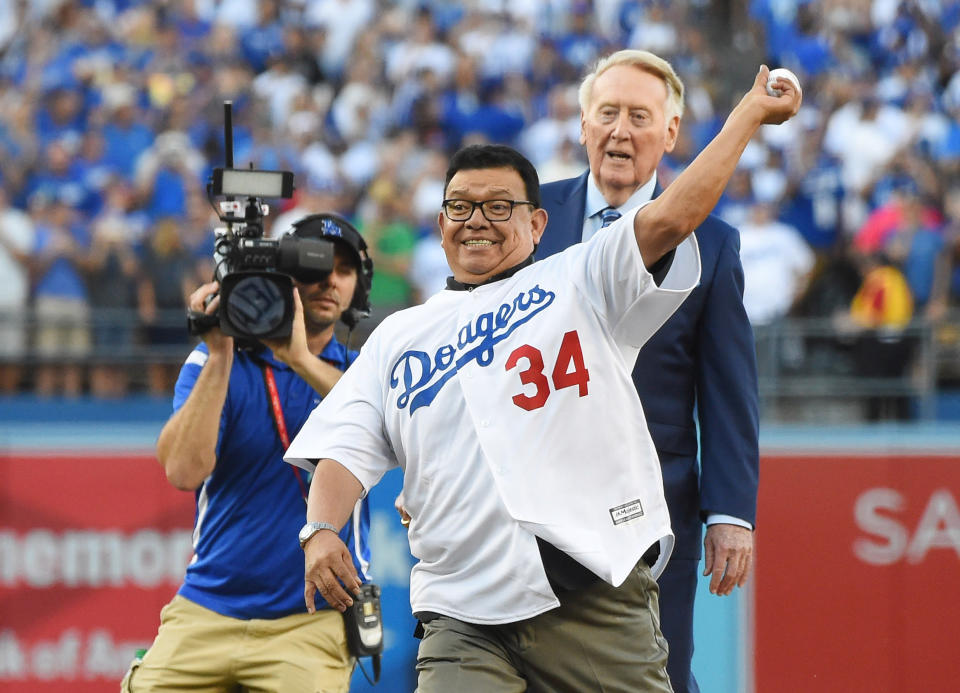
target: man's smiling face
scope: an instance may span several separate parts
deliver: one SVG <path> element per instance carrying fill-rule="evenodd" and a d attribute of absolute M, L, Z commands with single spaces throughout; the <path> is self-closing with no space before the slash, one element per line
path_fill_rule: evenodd
<path fill-rule="evenodd" d="M 519 204 L 514 206 L 509 219 L 505 221 L 488 221 L 478 205 L 465 221 L 451 221 L 442 210 L 438 217 L 443 247 L 450 267 L 456 280 L 466 283 L 477 284 L 522 262 L 531 254 L 546 225 L 547 216 L 545 211 L 528 204 Z M 524 201 L 528 199 L 523 180 L 517 171 L 509 167 L 479 169 L 461 169 L 451 178 L 445 192 L 445 198 L 480 202 L 488 200 Z"/>
<path fill-rule="evenodd" d="M 632 65 L 620 64 L 609 68 L 597 77 L 592 87 L 588 109 L 581 114 L 581 144 L 585 146 L 593 179 L 609 204 L 618 206 L 624 203 L 635 190 L 650 179 L 664 154 L 674 149 L 679 125 L 679 116 L 667 116 L 667 86 L 661 78 Z"/>

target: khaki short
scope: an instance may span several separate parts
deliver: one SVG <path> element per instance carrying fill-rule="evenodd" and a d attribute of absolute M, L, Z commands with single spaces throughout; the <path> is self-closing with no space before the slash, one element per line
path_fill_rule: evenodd
<path fill-rule="evenodd" d="M 161 623 L 156 639 L 141 661 L 135 661 L 121 684 L 122 693 L 181 691 L 234 691 L 240 685 L 246 690 L 267 693 L 347 693 L 355 661 L 347 651 L 343 616 L 337 611 L 323 610 L 311 615 L 306 613 L 266 620 L 244 620 L 227 617 L 204 608 L 178 595 L 161 610 Z"/>
<path fill-rule="evenodd" d="M 90 307 L 84 300 L 58 297 L 38 297 L 35 302 L 35 314 L 37 325 L 35 338 L 37 355 L 42 357 L 79 358 L 88 355 L 91 349 L 90 322 Z"/>
<path fill-rule="evenodd" d="M 600 580 L 587 588 L 564 595 L 561 607 L 522 622 L 493 626 L 478 626 L 441 616 L 424 625 L 425 634 L 418 651 L 418 693 L 576 693 L 601 690 L 607 693 L 670 693 L 672 689 L 666 670 L 668 650 L 659 625 L 658 588 L 646 564 L 642 560 L 618 589 Z"/>

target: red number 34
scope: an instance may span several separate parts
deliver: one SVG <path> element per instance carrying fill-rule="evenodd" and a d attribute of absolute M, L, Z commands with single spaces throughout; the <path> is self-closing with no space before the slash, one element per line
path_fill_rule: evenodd
<path fill-rule="evenodd" d="M 533 384 L 537 391 L 532 395 L 521 393 L 512 397 L 513 402 L 519 407 L 529 411 L 543 407 L 550 393 L 550 385 L 544 373 L 544 363 L 542 351 L 526 343 L 514 350 L 509 356 L 504 367 L 508 371 L 514 369 L 522 357 L 529 363 L 526 369 L 519 371 L 520 380 L 524 385 Z M 588 391 L 589 372 L 586 368 L 577 331 L 569 331 L 564 335 L 552 373 L 553 387 L 557 390 L 577 385 L 580 398 L 586 396 Z"/>

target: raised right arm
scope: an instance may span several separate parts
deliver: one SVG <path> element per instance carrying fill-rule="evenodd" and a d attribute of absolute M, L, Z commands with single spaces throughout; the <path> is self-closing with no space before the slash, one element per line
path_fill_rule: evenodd
<path fill-rule="evenodd" d="M 683 241 L 710 214 L 732 175 L 747 144 L 762 124 L 778 124 L 786 121 L 798 112 L 803 95 L 789 80 L 781 79 L 777 86 L 783 93 L 779 96 L 769 96 L 766 91 L 766 83 L 769 72 L 766 66 L 761 66 L 751 89 L 741 100 L 728 117 L 722 129 L 686 169 L 655 199 L 638 212 L 634 220 L 634 229 L 638 245 L 645 264 L 648 268 Z"/>

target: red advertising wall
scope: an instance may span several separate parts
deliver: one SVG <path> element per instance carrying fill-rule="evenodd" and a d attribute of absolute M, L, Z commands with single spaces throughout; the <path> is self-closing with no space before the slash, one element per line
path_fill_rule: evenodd
<path fill-rule="evenodd" d="M 754 584 L 754 686 L 756 693 L 951 692 L 960 688 L 960 455 L 819 455 L 767 454 L 762 462 Z M 159 610 L 177 590 L 190 555 L 194 496 L 170 488 L 152 455 L 84 453 L 78 454 L 0 456 L 0 692 L 21 693 L 116 691 L 135 649 L 149 645 L 157 628 Z"/>
<path fill-rule="evenodd" d="M 763 456 L 759 497 L 754 617 L 755 693 L 952 692 L 960 688 L 960 455 L 899 455 L 789 455 Z"/>
<path fill-rule="evenodd" d="M 176 593 L 191 552 L 191 532 L 194 509 L 193 495 L 172 489 L 155 459 L 146 455 L 0 456 L 0 689 L 6 693 L 87 692 L 116 691 L 137 647 L 147 647 L 155 636 L 160 608 Z"/>

